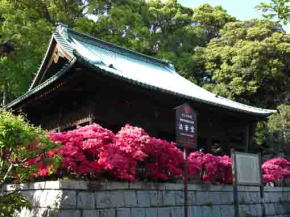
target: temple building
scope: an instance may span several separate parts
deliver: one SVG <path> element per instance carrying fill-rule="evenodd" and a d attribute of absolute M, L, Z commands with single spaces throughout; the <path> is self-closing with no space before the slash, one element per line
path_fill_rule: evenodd
<path fill-rule="evenodd" d="M 227 152 L 233 147 L 239 150 L 247 150 L 251 147 L 253 131 L 256 122 L 264 119 L 275 111 L 245 105 L 214 94 L 196 85 L 178 74 L 171 63 L 148 56 L 101 40 L 72 30 L 60 24 L 54 29 L 47 51 L 40 67 L 28 91 L 23 95 L 6 105 L 6 109 L 10 109 L 17 113 L 25 113 L 30 122 L 49 130 L 66 130 L 95 122 L 115 132 L 126 123 L 144 128 L 150 135 L 169 140 L 175 140 L 175 107 L 185 102 L 189 103 L 198 113 L 198 145 L 207 150 L 216 145 L 222 145 Z"/>

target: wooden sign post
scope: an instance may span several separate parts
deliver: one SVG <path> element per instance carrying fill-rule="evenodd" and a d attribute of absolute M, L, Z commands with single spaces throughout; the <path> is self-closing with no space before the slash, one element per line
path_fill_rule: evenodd
<path fill-rule="evenodd" d="M 175 108 L 176 110 L 176 143 L 180 146 L 184 148 L 184 217 L 188 217 L 188 157 L 187 159 L 188 152 L 188 148 L 196 148 L 197 146 L 197 115 L 195 111 L 191 108 L 189 104 L 185 103 Z"/>

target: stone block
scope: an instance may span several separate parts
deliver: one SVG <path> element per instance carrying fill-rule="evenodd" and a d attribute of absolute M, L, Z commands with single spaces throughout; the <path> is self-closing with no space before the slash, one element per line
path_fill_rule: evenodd
<path fill-rule="evenodd" d="M 94 193 L 88 192 L 79 192 L 77 196 L 77 208 L 86 209 L 94 209 L 95 207 L 95 198 Z"/>
<path fill-rule="evenodd" d="M 239 212 L 240 216 L 251 216 L 252 215 L 250 206 L 248 205 L 243 204 L 242 206 L 240 203 L 239 208 Z"/>
<path fill-rule="evenodd" d="M 180 206 L 184 205 L 184 192 L 182 191 L 175 191 L 175 202 L 176 206 Z"/>
<path fill-rule="evenodd" d="M 222 192 L 220 195 L 220 204 L 223 205 L 232 205 L 233 203 L 233 199 L 234 201 L 233 196 L 233 192 Z"/>
<path fill-rule="evenodd" d="M 202 216 L 205 217 L 223 217 L 220 212 L 219 206 L 213 206 L 211 207 L 203 206 L 201 207 L 202 211 Z"/>
<path fill-rule="evenodd" d="M 150 199 L 150 205 L 154 207 L 157 206 L 162 206 L 163 204 L 163 195 L 162 191 L 149 191 Z"/>
<path fill-rule="evenodd" d="M 108 192 L 108 193 L 111 198 L 111 203 L 112 201 L 111 207 L 117 208 L 118 207 L 125 207 L 125 204 L 124 191 L 120 190 L 113 190 L 115 191 Z"/>
<path fill-rule="evenodd" d="M 188 205 L 191 206 L 198 204 L 197 203 L 196 195 L 196 191 L 189 191 L 188 194 Z"/>
<path fill-rule="evenodd" d="M 54 209 L 63 208 L 76 208 L 76 191 L 56 190 L 35 190 L 32 203 L 37 207 L 42 208 L 50 208 Z"/>
<path fill-rule="evenodd" d="M 59 213 L 58 213 L 52 217 L 82 217 L 81 211 L 79 210 L 60 210 Z"/>
<path fill-rule="evenodd" d="M 76 200 L 77 202 L 76 195 L 76 191 L 72 191 L 64 190 L 63 189 L 61 198 L 60 203 L 60 208 L 76 208 Z"/>
<path fill-rule="evenodd" d="M 201 207 L 202 211 L 202 216 L 205 217 L 213 217 L 211 213 L 211 208 L 209 207 L 203 206 Z"/>
<path fill-rule="evenodd" d="M 20 217 L 57 217 L 59 215 L 60 211 L 61 210 L 56 209 L 42 208 L 35 208 L 31 210 L 26 210 L 26 215 L 20 215 Z"/>
<path fill-rule="evenodd" d="M 278 215 L 283 214 L 281 210 L 280 204 L 276 203 L 272 203 L 274 207 L 275 213 L 275 215 Z"/>
<path fill-rule="evenodd" d="M 165 190 L 183 190 L 184 186 L 183 184 L 177 183 L 166 183 L 165 186 Z"/>
<path fill-rule="evenodd" d="M 129 188 L 133 190 L 140 190 L 144 189 L 144 184 L 141 182 L 130 182 L 129 184 Z"/>
<path fill-rule="evenodd" d="M 208 192 L 208 200 L 204 202 L 210 203 L 210 202 L 215 205 L 218 205 L 223 204 L 221 199 L 223 194 L 226 192 Z"/>
<path fill-rule="evenodd" d="M 197 206 L 189 206 L 188 209 L 189 217 L 202 217 L 202 214 L 201 207 Z M 181 207 L 182 209 L 181 216 L 183 216 L 184 209 L 183 208 L 184 207 Z"/>
<path fill-rule="evenodd" d="M 145 208 L 145 216 L 148 217 L 158 217 L 158 213 L 157 208 Z M 133 215 L 132 217 L 134 217 Z"/>
<path fill-rule="evenodd" d="M 129 189 L 129 183 L 127 182 L 110 182 L 106 183 L 106 189 L 111 190 L 122 190 Z"/>
<path fill-rule="evenodd" d="M 158 208 L 158 217 L 170 217 L 171 209 L 172 208 L 166 207 L 162 208 Z"/>
<path fill-rule="evenodd" d="M 269 194 L 269 202 L 276 203 L 280 202 L 281 201 L 280 194 L 281 196 L 281 192 L 272 192 L 270 193 Z"/>
<path fill-rule="evenodd" d="M 288 196 L 290 193 L 290 192 L 282 192 L 281 199 L 282 202 L 289 202 L 289 197 Z"/>
<path fill-rule="evenodd" d="M 229 185 L 208 185 L 207 188 L 203 188 L 202 191 L 220 192 L 233 192 L 233 186 Z"/>
<path fill-rule="evenodd" d="M 220 211 L 221 215 L 221 217 L 233 217 L 235 214 L 234 206 L 232 205 L 221 205 L 223 206 L 219 206 Z"/>
<path fill-rule="evenodd" d="M 177 217 L 183 217 L 184 215 L 183 216 L 184 208 L 185 207 L 172 207 L 171 210 L 171 216 L 173 217 L 177 216 L 175 217 L 179 216 Z M 190 213 L 189 216 L 191 216 Z"/>
<path fill-rule="evenodd" d="M 122 190 L 118 191 L 117 190 L 115 191 L 103 191 L 97 192 L 93 195 L 95 195 L 96 207 L 99 208 L 110 208 L 123 207 L 125 206 L 125 202 L 124 193 Z"/>
<path fill-rule="evenodd" d="M 268 204 L 264 204 L 265 212 L 266 215 L 275 215 L 275 208 L 273 204 L 271 203 L 266 203 Z"/>
<path fill-rule="evenodd" d="M 50 190 L 61 190 L 60 183 L 60 181 L 45 181 L 47 182 L 40 183 L 36 183 L 33 187 L 33 188 L 37 187 L 38 184 L 44 185 L 43 188 L 43 189 Z"/>
<path fill-rule="evenodd" d="M 50 193 L 48 197 L 47 196 L 47 190 L 35 190 L 33 194 L 32 204 L 33 204 L 38 208 L 43 208 L 48 207 L 57 208 L 60 206 L 58 205 L 53 206 L 55 202 L 55 198 L 56 199 L 58 195 L 60 199 L 63 191 L 50 191 Z M 58 201 L 60 201 L 59 199 Z"/>
<path fill-rule="evenodd" d="M 248 213 L 253 216 L 261 216 L 259 215 L 260 211 L 262 211 L 260 204 L 255 204 L 251 205 L 249 204 L 247 205 L 248 209 Z"/>
<path fill-rule="evenodd" d="M 238 192 L 238 200 L 239 204 L 246 204 L 250 203 L 249 192 Z"/>
<path fill-rule="evenodd" d="M 288 214 L 289 213 L 290 215 L 289 211 L 290 209 L 290 204 L 288 203 L 289 204 L 283 203 L 279 204 L 281 205 L 281 209 L 283 210 L 283 215 L 286 214 Z"/>
<path fill-rule="evenodd" d="M 289 202 L 285 202 L 281 205 L 285 208 L 287 214 L 290 214 L 290 203 Z"/>
<path fill-rule="evenodd" d="M 101 209 L 103 210 L 99 210 L 99 217 L 116 217 L 116 213 L 115 209 Z"/>
<path fill-rule="evenodd" d="M 131 216 L 134 217 L 145 217 L 145 208 L 131 208 Z"/>
<path fill-rule="evenodd" d="M 148 191 L 138 191 L 136 192 L 137 198 L 137 203 L 138 207 L 150 207 L 150 192 Z"/>
<path fill-rule="evenodd" d="M 35 191 L 31 190 L 26 190 L 28 191 L 22 191 L 21 194 L 28 200 L 32 202 L 33 202 L 33 199 Z"/>
<path fill-rule="evenodd" d="M 46 182 L 44 181 L 42 182 L 35 182 L 30 184 L 30 188 L 33 189 L 37 190 L 41 189 L 45 189 Z M 57 190 L 59 190 L 58 188 Z"/>
<path fill-rule="evenodd" d="M 57 181 L 60 183 L 54 183 L 55 186 L 53 186 L 52 182 L 46 182 L 46 184 L 45 185 L 49 188 L 56 189 L 57 185 L 59 185 L 59 189 L 68 190 L 90 190 L 89 187 L 91 182 L 85 181 Z"/>
<path fill-rule="evenodd" d="M 253 210 L 254 208 L 255 211 L 257 216 L 262 216 L 263 215 L 263 211 L 264 207 L 263 209 L 262 204 L 255 204 L 251 206 Z"/>
<path fill-rule="evenodd" d="M 249 192 L 249 203 L 253 204 L 254 203 L 260 203 L 262 199 L 261 198 L 260 192 Z"/>
<path fill-rule="evenodd" d="M 135 207 L 137 206 L 137 202 L 136 191 L 134 190 L 130 190 L 128 191 L 124 191 L 124 196 L 125 206 L 128 207 Z"/>
<path fill-rule="evenodd" d="M 96 208 L 109 208 L 113 205 L 112 204 L 110 193 L 109 191 L 99 191 L 101 192 L 97 192 L 93 195 L 95 195 Z"/>
<path fill-rule="evenodd" d="M 116 210 L 117 214 L 116 217 L 130 217 L 131 216 L 130 212 L 130 208 L 119 208 Z"/>
<path fill-rule="evenodd" d="M 210 202 L 209 200 L 208 193 L 209 192 L 202 192 L 198 191 L 197 193 L 196 191 L 196 203 L 199 205 L 204 205 Z"/>
<path fill-rule="evenodd" d="M 174 206 L 175 204 L 175 192 L 173 191 L 163 191 L 163 206 Z"/>
<path fill-rule="evenodd" d="M 97 210 L 83 210 L 82 213 L 82 217 L 99 217 L 99 211 Z"/>

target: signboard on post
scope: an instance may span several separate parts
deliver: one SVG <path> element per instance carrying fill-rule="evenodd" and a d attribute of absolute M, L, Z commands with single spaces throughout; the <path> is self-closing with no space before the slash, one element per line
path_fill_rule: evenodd
<path fill-rule="evenodd" d="M 196 148 L 197 146 L 197 115 L 195 111 L 191 108 L 189 104 L 185 103 L 175 108 L 177 109 L 176 110 L 176 142 L 177 144 L 187 148 Z"/>
<path fill-rule="evenodd" d="M 187 154 L 188 156 L 187 149 L 190 148 L 196 148 L 197 146 L 197 115 L 195 111 L 191 108 L 189 104 L 185 103 L 175 108 L 176 110 L 176 143 L 179 145 L 184 147 L 184 217 L 188 217 L 188 182 L 187 184 L 188 178 L 188 163 Z"/>
<path fill-rule="evenodd" d="M 260 190 L 261 198 L 263 198 L 263 184 L 262 180 L 261 163 L 261 156 L 260 154 L 256 154 L 237 152 L 233 149 L 231 152 L 232 163 L 233 185 L 233 190 L 235 213 L 235 217 L 239 217 L 240 216 L 239 212 L 238 189 L 239 184 L 240 185 L 253 186 L 260 186 Z"/>
<path fill-rule="evenodd" d="M 238 152 L 234 152 L 233 156 L 233 163 L 235 170 L 236 185 L 243 185 L 260 186 L 262 185 L 261 170 L 261 162 L 260 155 L 258 154 L 244 153 Z"/>

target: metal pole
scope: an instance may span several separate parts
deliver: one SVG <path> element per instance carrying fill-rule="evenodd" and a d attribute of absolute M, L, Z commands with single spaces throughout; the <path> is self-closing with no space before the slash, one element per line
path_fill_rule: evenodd
<path fill-rule="evenodd" d="M 187 153 L 187 149 L 188 148 L 184 147 L 184 217 L 188 217 L 188 162 Z"/>
<path fill-rule="evenodd" d="M 239 217 L 239 208 L 238 193 L 237 178 L 236 161 L 236 157 L 235 150 L 233 149 L 231 149 L 231 157 L 233 158 L 232 161 L 232 166 L 233 182 L 233 193 L 234 205 L 235 217 Z"/>
<path fill-rule="evenodd" d="M 264 187 L 262 173 L 263 175 L 262 171 L 262 167 L 261 166 L 262 162 L 262 158 L 261 153 L 257 154 L 259 155 L 259 160 L 260 176 L 261 181 L 260 186 L 260 196 L 261 200 L 262 212 L 262 217 L 265 217 L 266 214 L 265 213 L 264 195 Z"/>

